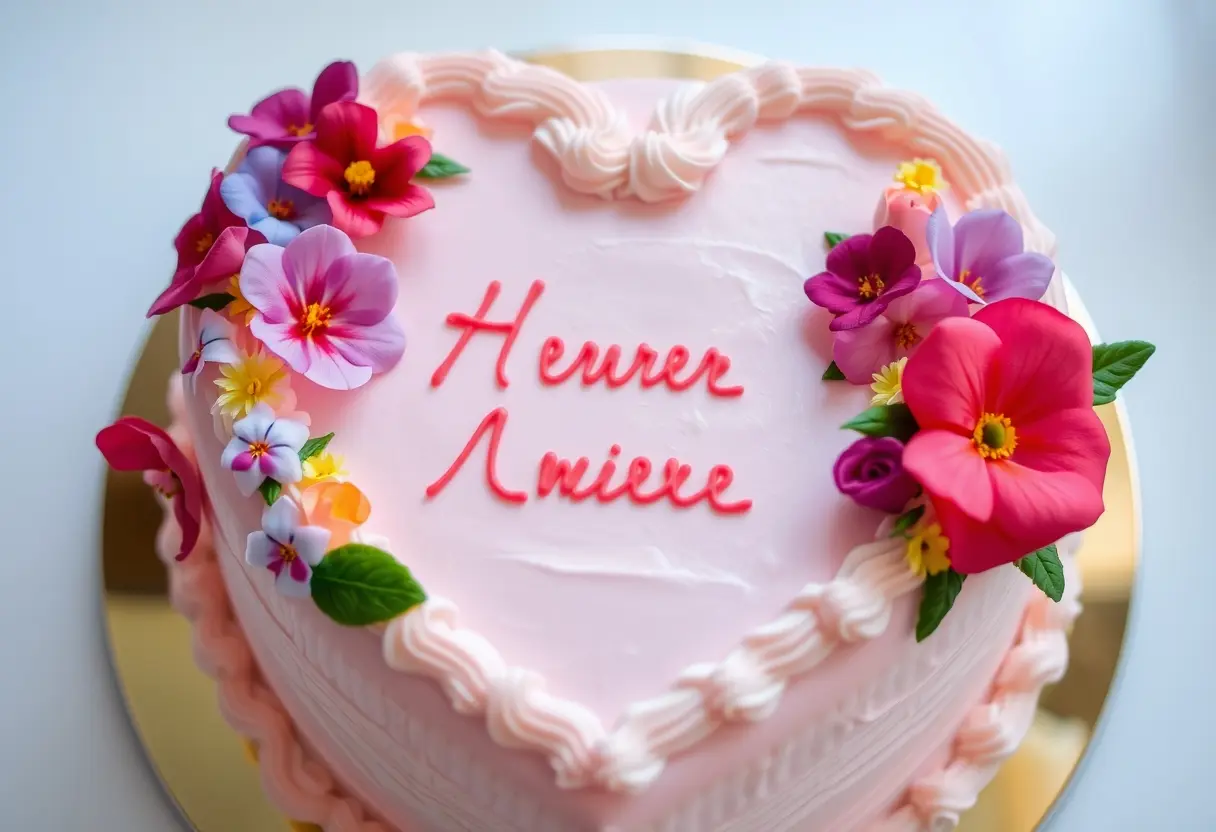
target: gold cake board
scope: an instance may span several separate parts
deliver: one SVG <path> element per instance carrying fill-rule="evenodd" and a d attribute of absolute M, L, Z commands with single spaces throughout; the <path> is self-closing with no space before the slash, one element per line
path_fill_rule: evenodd
<path fill-rule="evenodd" d="M 191 827 L 202 832 L 258 832 L 288 829 L 289 822 L 269 804 L 243 742 L 220 717 L 213 682 L 194 666 L 190 624 L 169 607 L 164 567 L 154 554 L 153 541 L 162 513 L 139 476 L 110 473 L 106 482 L 103 535 L 104 607 L 112 661 L 135 731 L 165 789 Z M 1106 487 L 1106 513 L 1086 537 L 1079 559 L 1085 609 L 1070 638 L 1071 663 L 1064 680 L 1044 692 L 1037 720 L 1018 752 L 1007 762 L 959 827 L 966 832 L 1022 832 L 1035 829 L 1061 794 L 1088 744 L 1111 686 L 1123 641 L 1139 552 L 1139 496 L 1129 429 L 1119 404 L 1098 408 L 1113 445 Z M 586 81 L 617 77 L 667 77 L 709 79 L 755 61 L 752 57 L 723 51 L 595 48 L 547 51 L 524 56 Z M 167 425 L 165 382 L 177 365 L 176 315 L 159 319 L 134 370 L 122 412 Z M 1075 292 L 1070 297 L 1074 315 L 1093 330 Z"/>

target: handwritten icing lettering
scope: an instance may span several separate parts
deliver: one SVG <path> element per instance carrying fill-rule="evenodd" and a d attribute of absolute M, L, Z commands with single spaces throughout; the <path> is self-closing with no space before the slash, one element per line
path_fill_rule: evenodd
<path fill-rule="evenodd" d="M 751 510 L 751 499 L 730 500 L 724 495 L 734 482 L 734 471 L 727 465 L 713 465 L 706 474 L 703 487 L 690 493 L 686 485 L 693 474 L 691 466 L 669 457 L 658 471 L 647 457 L 635 456 L 625 467 L 623 477 L 616 482 L 621 446 L 613 444 L 595 476 L 584 485 L 592 463 L 584 456 L 572 462 L 550 450 L 540 460 L 535 491 L 537 498 L 557 497 L 577 503 L 592 498 L 604 504 L 624 497 L 641 506 L 666 500 L 677 508 L 690 508 L 704 501 L 715 513 L 742 514 Z M 720 397 L 742 396 L 743 386 L 721 384 L 732 362 L 716 348 L 707 349 L 694 369 L 687 371 L 692 355 L 686 346 L 673 345 L 659 364 L 659 352 L 647 344 L 638 344 L 628 368 L 621 370 L 622 348 L 614 343 L 601 353 L 598 344 L 586 340 L 563 370 L 558 368 L 567 348 L 561 337 L 549 336 L 541 346 L 538 365 L 540 381 L 547 386 L 557 386 L 577 376 L 585 387 L 602 382 L 611 389 L 625 386 L 636 377 L 642 389 L 663 385 L 676 392 L 689 390 L 704 377 L 708 393 Z M 431 377 L 431 387 L 440 387 L 475 333 L 495 334 L 503 337 L 494 372 L 498 388 L 507 389 L 506 362 L 529 314 L 543 293 L 546 285 L 540 279 L 533 282 L 514 319 L 490 321 L 487 317 L 502 288 L 498 281 L 491 281 L 475 314 L 450 313 L 445 320 L 448 325 L 462 330 L 457 342 Z M 520 505 L 528 500 L 526 492 L 506 487 L 499 477 L 497 467 L 499 449 L 509 416 L 505 407 L 494 408 L 483 418 L 451 466 L 425 489 L 428 498 L 435 498 L 451 482 L 486 436 L 485 480 L 493 493 L 506 502 Z"/>

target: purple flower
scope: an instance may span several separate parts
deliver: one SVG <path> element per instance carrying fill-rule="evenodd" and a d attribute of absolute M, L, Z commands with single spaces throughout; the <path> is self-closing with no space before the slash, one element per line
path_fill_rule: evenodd
<path fill-rule="evenodd" d="M 967 300 L 948 285 L 946 281 L 934 278 L 920 283 L 913 291 L 893 300 L 883 313 L 866 326 L 837 332 L 833 347 L 833 359 L 846 378 L 854 384 L 869 384 L 873 375 L 889 363 L 914 352 L 933 326 L 943 318 L 968 315 Z"/>
<path fill-rule="evenodd" d="M 220 194 L 228 210 L 245 220 L 249 226 L 263 234 L 268 242 L 277 245 L 286 245 L 304 229 L 330 221 L 331 214 L 326 202 L 284 183 L 282 179 L 282 169 L 287 154 L 272 147 L 264 146 L 251 149 L 236 171 L 224 177 L 220 186 Z"/>
<path fill-rule="evenodd" d="M 287 88 L 274 93 L 255 104 L 249 115 L 231 115 L 227 123 L 234 131 L 250 136 L 250 148 L 266 144 L 287 148 L 295 143 L 315 137 L 315 127 L 321 110 L 330 103 L 355 99 L 358 91 L 358 74 L 353 63 L 346 61 L 330 63 L 323 69 L 314 82 L 311 97 L 298 88 Z"/>
<path fill-rule="evenodd" d="M 921 270 L 915 264 L 916 255 L 915 246 L 903 232 L 891 226 L 884 226 L 872 234 L 856 234 L 837 244 L 828 254 L 825 271 L 807 280 L 803 289 L 812 303 L 825 308 L 835 316 L 829 328 L 834 331 L 847 330 L 866 325 L 883 312 L 892 300 L 913 290 L 921 280 Z"/>
<path fill-rule="evenodd" d="M 298 453 L 308 439 L 309 429 L 303 424 L 284 418 L 276 418 L 270 407 L 262 402 L 252 409 L 247 417 L 233 424 L 233 437 L 226 447 L 221 458 L 221 464 L 235 473 L 238 487 L 245 496 L 252 495 L 267 477 L 272 478 L 283 484 L 298 482 L 302 477 L 302 466 Z"/>
<path fill-rule="evenodd" d="M 899 513 L 916 494 L 920 487 L 904 469 L 902 462 L 904 447 L 900 441 L 892 437 L 863 437 L 855 442 L 838 457 L 833 469 L 833 475 L 838 490 L 863 506 L 890 513 Z"/>
<path fill-rule="evenodd" d="M 254 335 L 295 370 L 318 385 L 332 389 L 354 389 L 366 383 L 374 373 L 386 371 L 400 359 L 405 347 L 405 334 L 392 313 L 397 298 L 398 280 L 392 262 L 380 256 L 358 252 L 344 232 L 323 224 L 304 231 L 284 248 L 268 244 L 254 247 L 246 257 L 239 279 L 241 292 L 256 311 L 249 327 Z"/>
<path fill-rule="evenodd" d="M 264 510 L 262 518 L 262 531 L 255 531 L 248 535 L 245 557 L 248 564 L 254 567 L 267 569 L 275 575 L 275 588 L 283 595 L 294 597 L 305 597 L 309 595 L 312 570 L 323 558 L 330 538 L 330 531 L 322 527 L 301 525 L 301 512 L 295 502 L 287 497 L 280 497 L 275 503 Z"/>
<path fill-rule="evenodd" d="M 929 218 L 926 230 L 927 244 L 937 273 L 973 303 L 986 303 L 1017 297 L 1038 300 L 1045 292 L 1055 269 L 1051 259 L 1042 254 L 1023 251 L 1023 233 L 1020 224 L 1006 212 L 993 209 L 976 210 L 963 215 L 952 228 L 943 206 L 939 206 Z"/>
<path fill-rule="evenodd" d="M 234 363 L 240 358 L 232 340 L 234 332 L 232 323 L 212 309 L 204 309 L 201 316 L 199 335 L 193 352 L 181 369 L 182 375 L 187 375 L 193 393 L 199 378 L 207 362 L 224 363 Z"/>

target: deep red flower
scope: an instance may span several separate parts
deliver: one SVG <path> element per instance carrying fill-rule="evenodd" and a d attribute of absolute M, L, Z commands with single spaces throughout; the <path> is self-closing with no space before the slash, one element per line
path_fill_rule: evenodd
<path fill-rule="evenodd" d="M 297 144 L 288 155 L 282 175 L 285 182 L 318 197 L 326 198 L 333 216 L 332 224 L 353 238 L 368 236 L 379 231 L 386 215 L 410 217 L 434 207 L 433 197 L 427 189 L 410 181 L 430 161 L 431 145 L 423 136 L 410 136 L 383 147 L 377 147 L 378 119 L 375 110 L 355 102 L 341 101 L 327 106 L 321 111 L 314 140 Z"/>
<path fill-rule="evenodd" d="M 122 417 L 96 435 L 96 444 L 110 466 L 118 471 L 144 471 L 144 480 L 171 501 L 176 519 L 181 529 L 181 543 L 176 559 L 181 560 L 191 553 L 198 539 L 203 509 L 203 488 L 196 467 L 163 430 L 145 420 L 135 417 Z"/>
<path fill-rule="evenodd" d="M 264 236 L 246 226 L 245 221 L 227 208 L 220 194 L 222 171 L 212 170 L 210 185 L 199 212 L 189 218 L 178 233 L 174 243 L 178 256 L 177 266 L 170 284 L 153 303 L 148 312 L 148 317 L 163 314 L 196 298 L 210 285 L 227 280 L 239 272 L 247 249 L 256 244 L 265 242 Z"/>
<path fill-rule="evenodd" d="M 1069 534 L 1090 527 L 1104 511 L 1102 491 L 1110 449 L 1107 435 L 1092 405 L 1092 345 L 1081 326 L 1048 305 L 1024 299 L 1009 299 L 986 306 L 973 317 L 946 318 L 937 324 L 905 368 L 902 383 L 903 396 L 921 428 L 904 449 L 903 464 L 928 492 L 947 539 L 952 567 L 962 573 L 974 573 L 1015 561 Z"/>

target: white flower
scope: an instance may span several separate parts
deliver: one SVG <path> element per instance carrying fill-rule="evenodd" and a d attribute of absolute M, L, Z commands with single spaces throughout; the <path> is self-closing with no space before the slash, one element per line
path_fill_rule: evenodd
<path fill-rule="evenodd" d="M 275 589 L 283 595 L 294 597 L 307 597 L 310 593 L 310 583 L 313 569 L 324 557 L 331 533 L 322 527 L 300 525 L 301 513 L 296 503 L 288 497 L 280 497 L 274 504 L 266 508 L 262 517 L 262 530 L 248 534 L 245 558 L 247 563 L 253 567 L 269 569 L 275 576 Z"/>
<path fill-rule="evenodd" d="M 302 466 L 298 453 L 308 439 L 309 428 L 302 423 L 285 418 L 276 418 L 269 406 L 258 403 L 247 417 L 233 424 L 233 437 L 226 447 L 221 458 L 221 464 L 235 473 L 238 487 L 245 496 L 251 496 L 267 477 L 272 478 L 282 484 L 296 483 L 302 478 Z"/>

